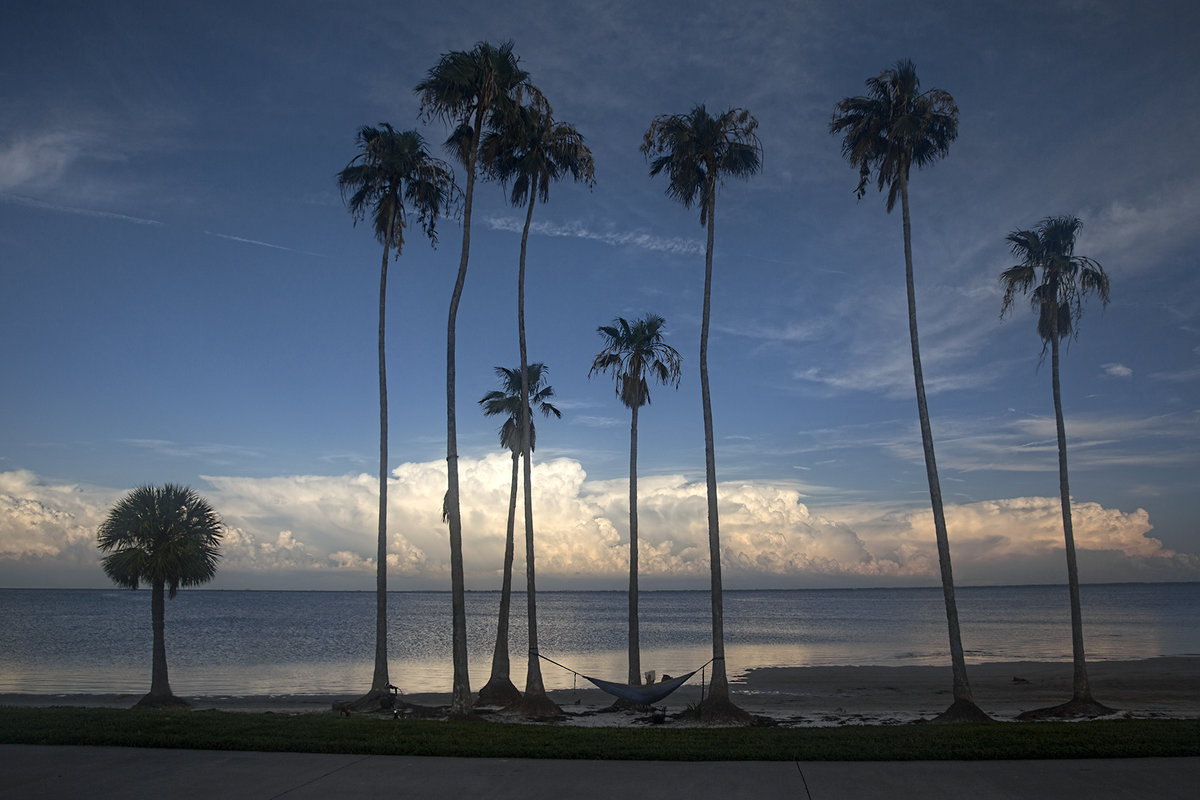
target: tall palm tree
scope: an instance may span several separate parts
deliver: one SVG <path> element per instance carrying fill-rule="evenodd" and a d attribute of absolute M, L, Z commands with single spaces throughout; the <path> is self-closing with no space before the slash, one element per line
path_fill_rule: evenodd
<path fill-rule="evenodd" d="M 486 416 L 504 416 L 499 432 L 500 444 L 512 452 L 512 470 L 498 626 L 490 678 L 478 695 L 479 702 L 490 705 L 510 705 L 522 699 L 520 693 L 511 681 L 508 638 L 511 595 L 512 572 L 515 544 L 514 530 L 520 456 L 522 452 L 520 426 L 522 402 L 520 368 L 512 369 L 498 366 L 494 369 L 501 382 L 502 388 L 488 392 L 479 402 Z M 548 417 L 562 418 L 561 411 L 548 401 L 554 394 L 553 388 L 546 383 L 548 368 L 542 363 L 529 364 L 527 384 L 530 393 L 529 404 Z M 534 451 L 536 444 L 536 430 L 530 420 L 529 429 L 530 452 Z"/>
<path fill-rule="evenodd" d="M 510 203 L 515 206 L 527 205 L 520 247 L 517 301 L 521 385 L 520 422 L 521 439 L 530 442 L 529 395 L 525 317 L 525 283 L 528 236 L 536 201 L 548 202 L 550 184 L 568 175 L 590 186 L 594 185 L 594 164 L 592 155 L 583 138 L 571 124 L 554 122 L 549 110 L 535 103 L 522 106 L 510 117 L 493 116 L 490 128 L 481 145 L 481 157 L 489 173 L 511 188 Z M 524 458 L 524 509 L 525 515 L 528 637 L 527 682 L 521 710 L 530 715 L 546 715 L 559 711 L 545 694 L 538 653 L 534 535 L 529 447 Z"/>
<path fill-rule="evenodd" d="M 662 385 L 674 384 L 678 389 L 681 373 L 681 355 L 663 340 L 664 318 L 655 314 L 648 314 L 630 324 L 625 318 L 616 317 L 612 326 L 601 326 L 597 329 L 605 343 L 604 349 L 595 357 L 588 376 L 597 373 L 611 373 L 615 379 L 617 396 L 631 412 L 629 487 L 629 562 L 628 643 L 629 671 L 628 682 L 633 686 L 641 683 L 638 607 L 638 523 L 637 500 L 637 439 L 639 407 L 651 403 L 648 375 Z"/>
<path fill-rule="evenodd" d="M 706 711 L 712 717 L 747 719 L 745 713 L 730 702 L 724 651 L 722 593 L 715 451 L 707 362 L 714 241 L 715 207 L 718 186 L 726 175 L 746 180 L 761 169 L 762 147 L 756 132 L 758 121 L 745 109 L 733 108 L 715 117 L 710 116 L 702 104 L 687 114 L 657 116 L 645 133 L 641 150 L 650 160 L 650 177 L 666 172 L 669 181 L 666 191 L 667 196 L 682 203 L 686 209 L 698 203 L 701 225 L 707 228 L 703 303 L 699 361 L 704 425 L 710 556 L 713 651 L 713 676 Z"/>
<path fill-rule="evenodd" d="M 452 592 L 452 622 L 453 682 L 451 714 L 455 716 L 469 715 L 471 708 L 471 695 L 468 671 L 461 519 L 456 426 L 455 370 L 456 320 L 469 260 L 471 218 L 480 142 L 484 124 L 490 119 L 498 121 L 512 117 L 526 93 L 541 97 L 530 82 L 528 73 L 520 68 L 511 41 L 497 47 L 487 42 L 479 42 L 471 50 L 446 52 L 415 88 L 420 100 L 420 114 L 427 119 L 435 117 L 455 126 L 446 144 L 465 167 L 466 181 L 463 203 L 463 230 L 461 256 L 448 314 L 446 387 L 447 397 L 447 450 L 448 482 L 443 508 L 449 527 Z"/>
<path fill-rule="evenodd" d="M 1082 301 L 1089 294 L 1095 294 L 1105 306 L 1109 300 L 1109 279 L 1102 266 L 1094 260 L 1074 253 L 1076 236 L 1083 224 L 1079 219 L 1069 215 L 1045 218 L 1032 230 L 1017 230 L 1006 236 L 1013 253 L 1022 262 L 1005 270 L 1000 277 L 1004 292 L 1001 317 L 1010 309 L 1017 293 L 1029 293 L 1037 319 L 1037 331 L 1043 342 L 1043 357 L 1048 346 L 1051 354 L 1052 393 L 1056 420 L 1060 495 L 1068 576 L 1073 654 L 1073 697 L 1068 703 L 1051 708 L 1030 712 L 1030 716 L 1095 716 L 1113 712 L 1093 699 L 1088 681 L 1083 636 L 1078 574 L 1071 513 L 1065 429 L 1060 388 L 1059 341 L 1077 334 L 1077 324 L 1082 314 Z"/>
<path fill-rule="evenodd" d="M 338 184 L 355 224 L 369 216 L 377 238 L 383 246 L 380 273 L 378 334 L 378 362 L 380 419 L 379 498 L 376 570 L 376 641 L 374 671 L 370 691 L 357 703 L 362 707 L 376 706 L 388 698 L 387 619 L 387 582 L 386 578 L 387 524 L 388 417 L 385 350 L 385 310 L 389 252 L 394 248 L 396 257 L 400 257 L 410 206 L 426 235 L 436 244 L 436 222 L 439 215 L 448 210 L 453 197 L 454 185 L 452 172 L 444 162 L 430 156 L 420 135 L 414 130 L 398 132 L 385 122 L 376 127 L 362 126 L 355 137 L 360 151 L 338 175 Z"/>
<path fill-rule="evenodd" d="M 136 707 L 187 707 L 187 702 L 173 695 L 169 684 L 165 645 L 165 612 L 164 589 L 172 600 L 180 587 L 198 585 L 214 578 L 220 556 L 219 544 L 223 534 L 222 522 L 210 505 L 192 489 L 171 484 L 162 487 L 142 486 L 130 492 L 116 503 L 98 529 L 98 548 L 108 554 L 101 559 L 102 570 L 118 586 L 137 590 L 142 582 L 150 583 L 153 637 L 151 690 L 137 702 Z"/>
<path fill-rule="evenodd" d="M 901 200 L 909 329 L 916 397 L 949 632 L 954 700 L 951 707 L 937 718 L 941 721 L 976 720 L 988 718 L 974 703 L 968 679 L 959 627 L 948 538 L 920 358 L 913 269 L 908 185 L 911 167 L 925 168 L 947 153 L 950 143 L 957 138 L 958 109 L 951 95 L 937 88 L 922 92 L 913 62 L 906 59 L 866 81 L 868 95 L 845 98 L 837 104 L 830 128 L 831 135 L 842 134 L 842 155 L 860 171 L 856 194 L 861 200 L 874 171 L 878 189 L 888 188 L 886 208 L 890 214 L 897 199 Z"/>

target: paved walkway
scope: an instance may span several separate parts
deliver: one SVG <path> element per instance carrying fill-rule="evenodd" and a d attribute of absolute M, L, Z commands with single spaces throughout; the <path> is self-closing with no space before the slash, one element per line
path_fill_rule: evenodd
<path fill-rule="evenodd" d="M 688 800 L 751 798 L 755 800 L 893 800 L 1086 798 L 1090 800 L 1195 798 L 1200 781 L 1200 758 L 1030 761 L 932 762 L 632 762 L 477 759 L 202 751 L 65 746 L 0 745 L 0 798 L 90 798 L 169 797 L 175 800 L 198 798 L 419 798 L 557 800 L 684 798 Z"/>

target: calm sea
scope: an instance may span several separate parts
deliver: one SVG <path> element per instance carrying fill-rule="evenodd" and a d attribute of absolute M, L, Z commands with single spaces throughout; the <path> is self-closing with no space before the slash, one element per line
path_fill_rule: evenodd
<path fill-rule="evenodd" d="M 167 649 L 172 689 L 184 695 L 241 695 L 353 693 L 370 684 L 373 660 L 374 594 L 369 592 L 219 591 L 187 589 L 167 603 Z M 768 666 L 948 664 L 944 610 L 940 588 L 903 589 L 732 591 L 725 592 L 726 649 L 731 678 L 748 668 Z M 151 639 L 149 591 L 0 589 L 0 692 L 61 693 L 139 693 L 148 689 Z M 1128 660 L 1170 655 L 1200 655 L 1200 583 L 1088 585 L 1082 588 L 1086 645 L 1091 660 Z M 969 661 L 1070 660 L 1069 616 L 1065 586 L 961 587 L 957 593 L 963 638 Z M 548 592 L 537 595 L 540 652 L 580 672 L 620 680 L 626 675 L 626 598 L 624 592 Z M 398 592 L 389 594 L 390 678 L 407 693 L 450 690 L 450 594 L 442 592 Z M 712 653 L 708 592 L 669 591 L 641 593 L 642 669 L 678 674 L 702 665 Z M 498 592 L 473 592 L 466 595 L 472 689 L 486 683 L 494 641 Z M 524 595 L 514 595 L 511 642 L 513 681 L 524 685 L 526 640 Z M 547 689 L 571 688 L 572 674 L 547 663 L 542 669 Z"/>

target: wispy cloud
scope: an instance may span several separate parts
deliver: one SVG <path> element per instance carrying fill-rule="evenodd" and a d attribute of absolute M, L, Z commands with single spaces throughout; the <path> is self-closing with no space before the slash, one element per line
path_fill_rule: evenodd
<path fill-rule="evenodd" d="M 205 234 L 214 237 L 236 242 L 249 244 L 262 247 L 300 254 L 323 258 L 325 257 L 323 254 L 266 242 L 258 240 L 209 231 L 205 231 Z"/>
<path fill-rule="evenodd" d="M 624 424 L 623 421 L 610 417 L 606 417 L 590 415 L 578 415 L 571 418 L 570 422 L 587 427 L 598 428 L 608 428 Z"/>
<path fill-rule="evenodd" d="M 112 212 L 77 207 L 43 201 L 35 198 L 19 195 L 0 192 L 0 201 L 43 210 L 107 219 L 142 225 L 163 226 L 163 222 L 156 220 Z"/>
<path fill-rule="evenodd" d="M 263 457 L 261 452 L 243 446 L 214 443 L 195 443 L 189 444 L 157 439 L 124 439 L 122 443 L 136 448 L 172 458 L 199 459 L 214 464 L 226 465 L 239 463 L 247 459 L 257 459 Z"/>
<path fill-rule="evenodd" d="M 1200 367 L 1185 369 L 1171 371 L 1162 371 L 1151 373 L 1150 378 L 1154 380 L 1175 383 L 1181 383 L 1200 379 Z"/>
<path fill-rule="evenodd" d="M 700 241 L 675 237 L 663 237 L 645 233 L 610 231 L 596 231 L 579 222 L 564 224 L 544 222 L 533 222 L 530 228 L 531 233 L 543 236 L 585 239 L 617 247 L 627 246 L 679 255 L 698 255 L 704 253 L 704 246 Z M 523 229 L 524 222 L 514 217 L 489 217 L 486 223 L 490 229 L 520 233 Z"/>

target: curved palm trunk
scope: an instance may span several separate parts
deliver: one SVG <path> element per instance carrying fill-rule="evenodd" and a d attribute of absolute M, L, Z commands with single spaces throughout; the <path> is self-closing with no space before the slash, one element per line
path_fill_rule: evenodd
<path fill-rule="evenodd" d="M 525 295 L 525 270 L 528 235 L 537 194 L 537 184 L 535 180 L 530 188 L 530 199 L 523 230 L 520 255 L 518 286 L 518 320 L 521 387 L 521 403 L 519 413 L 520 438 L 524 461 L 523 465 L 526 548 L 528 654 L 526 687 L 523 702 L 526 712 L 532 714 L 553 713 L 559 709 L 546 696 L 541 670 L 538 643 L 536 604 L 535 555 L 531 481 L 531 449 L 528 369 L 524 311 Z"/>
<path fill-rule="evenodd" d="M 165 586 L 163 581 L 157 580 L 152 583 L 152 627 L 153 633 L 152 656 L 152 679 L 149 698 L 161 698 L 170 697 L 172 693 L 169 683 L 167 662 L 165 648 Z"/>
<path fill-rule="evenodd" d="M 641 681 L 639 627 L 638 600 L 638 523 L 637 500 L 637 439 L 638 407 L 635 403 L 632 409 L 631 422 L 630 467 L 629 493 L 630 515 L 629 528 L 630 532 L 628 625 L 629 629 L 629 640 L 628 645 L 629 667 L 628 684 L 639 685 Z"/>
<path fill-rule="evenodd" d="M 474 131 L 468 156 L 467 173 L 467 184 L 464 195 L 462 248 L 460 262 L 449 310 L 447 328 L 447 360 L 446 381 L 447 403 L 447 491 L 444 508 L 448 517 L 452 590 L 452 652 L 453 676 L 451 716 L 465 716 L 471 713 L 471 694 L 469 676 L 465 613 L 465 585 L 462 546 L 462 528 L 460 503 L 456 425 L 456 320 L 468 266 L 473 193 L 476 179 L 475 167 L 483 115 L 481 110 L 476 113 Z"/>
<path fill-rule="evenodd" d="M 512 574 L 515 546 L 515 515 L 519 475 L 519 450 L 514 450 L 512 456 L 512 468 L 502 583 L 497 632 L 489 681 L 479 692 L 479 701 L 483 703 L 506 705 L 520 699 L 520 694 L 511 680 L 511 671 L 509 651 L 509 636 Z"/>
<path fill-rule="evenodd" d="M 968 681 L 958 619 L 948 538 L 925 391 L 920 357 L 911 240 L 910 214 L 907 187 L 907 173 L 901 176 L 901 193 L 909 330 L 915 386 L 922 441 L 935 528 L 935 533 L 948 626 L 953 680 L 953 696 L 955 705 L 975 706 Z"/>
<path fill-rule="evenodd" d="M 699 364 L 700 371 L 705 442 L 705 460 L 710 559 L 713 656 L 710 698 L 714 705 L 729 704 L 729 691 L 725 658 L 723 631 L 723 598 L 714 435 L 707 358 L 710 316 L 715 213 L 715 184 L 708 187 L 708 205 L 706 257 Z"/>
<path fill-rule="evenodd" d="M 1052 297 L 1053 311 L 1051 322 L 1051 360 L 1053 399 L 1056 418 L 1060 496 L 1065 542 L 1070 602 L 1073 657 L 1073 701 L 1092 702 L 1087 672 L 1083 636 L 1079 582 L 1070 503 L 1065 426 L 1062 408 L 1059 373 L 1059 345 L 1057 325 L 1057 297 Z"/>
<path fill-rule="evenodd" d="M 385 347 L 386 294 L 389 250 L 389 244 L 394 234 L 394 213 L 389 216 L 389 223 L 383 253 L 380 276 L 378 338 L 378 361 L 380 416 L 379 492 L 376 586 L 376 627 L 375 658 L 372 684 L 368 697 L 385 695 L 390 684 L 387 651 L 387 471 L 388 449 L 388 413 Z"/>

